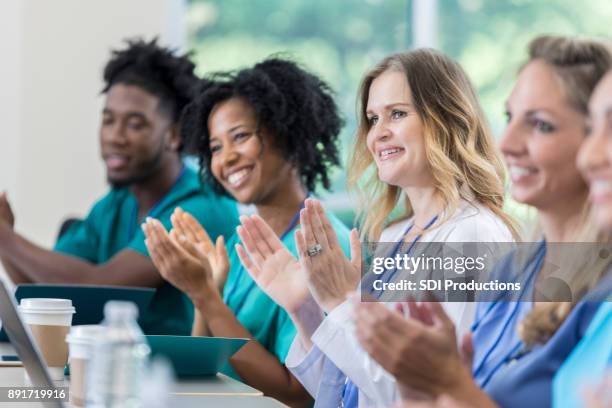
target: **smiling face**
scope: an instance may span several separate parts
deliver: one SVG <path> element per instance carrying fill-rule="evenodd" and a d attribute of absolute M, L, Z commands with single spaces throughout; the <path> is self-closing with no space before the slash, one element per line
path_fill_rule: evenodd
<path fill-rule="evenodd" d="M 209 116 L 208 127 L 210 136 L 211 166 L 212 174 L 225 189 L 239 202 L 249 204 L 257 204 L 263 202 L 279 189 L 279 185 L 287 180 L 294 171 L 293 167 L 284 159 L 279 150 L 274 147 L 272 138 L 266 135 L 265 131 L 257 128 L 257 120 L 254 109 L 243 99 L 236 96 L 216 105 Z"/>
<path fill-rule="evenodd" d="M 405 74 L 396 70 L 387 70 L 373 80 L 370 86 L 369 91 L 366 112 L 369 129 L 367 135 L 367 146 L 374 159 L 377 166 L 379 179 L 385 183 L 403 188 L 412 187 L 429 187 L 433 185 L 433 180 L 426 156 L 423 124 L 413 105 L 411 92 Z"/>
<path fill-rule="evenodd" d="M 577 152 L 585 136 L 585 116 L 573 108 L 563 87 L 553 68 L 543 61 L 536 59 L 525 66 L 522 70 L 507 102 L 507 110 L 508 124 L 500 142 L 500 146 L 510 173 L 512 184 L 512 195 L 515 200 L 535 207 L 541 210 L 563 203 L 583 199 L 586 195 L 587 187 L 575 164 Z"/>
<path fill-rule="evenodd" d="M 590 193 L 589 197 L 599 225 L 608 230 L 612 229 L 612 73 L 608 73 L 598 84 L 590 100 L 589 107 L 590 125 L 591 129 L 590 134 L 581 147 L 578 158 L 578 165 L 590 186 Z"/>
<path fill-rule="evenodd" d="M 177 158 L 177 151 L 180 141 L 177 133 L 172 131 L 172 124 L 170 116 L 159 110 L 159 98 L 137 86 L 123 84 L 119 83 L 111 87 L 107 93 L 102 115 L 102 121 L 100 129 L 100 140 L 101 154 L 105 164 L 108 182 L 116 186 L 129 185 L 147 180 L 161 167 L 163 162 L 171 157 Z"/>

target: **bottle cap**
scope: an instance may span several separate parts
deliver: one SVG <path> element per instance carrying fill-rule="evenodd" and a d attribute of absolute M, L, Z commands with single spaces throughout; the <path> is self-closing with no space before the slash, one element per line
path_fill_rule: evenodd
<path fill-rule="evenodd" d="M 105 318 L 111 321 L 124 320 L 136 320 L 138 317 L 138 309 L 136 305 L 132 302 L 122 301 L 108 301 L 104 307 L 104 314 Z"/>

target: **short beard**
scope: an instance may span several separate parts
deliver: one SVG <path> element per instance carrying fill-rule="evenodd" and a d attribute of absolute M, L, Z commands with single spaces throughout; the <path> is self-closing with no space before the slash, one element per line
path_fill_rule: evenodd
<path fill-rule="evenodd" d="M 118 188 L 129 187 L 136 184 L 142 184 L 150 180 L 158 172 L 162 165 L 165 144 L 164 144 L 163 139 L 160 147 L 153 158 L 147 162 L 142 164 L 137 170 L 137 173 L 127 178 L 118 180 L 107 177 L 107 181 L 112 188 Z M 138 171 L 140 168 L 143 171 Z"/>

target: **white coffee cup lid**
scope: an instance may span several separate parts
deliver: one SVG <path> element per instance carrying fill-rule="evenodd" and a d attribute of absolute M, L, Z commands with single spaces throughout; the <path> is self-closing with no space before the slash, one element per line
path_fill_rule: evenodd
<path fill-rule="evenodd" d="M 67 342 L 84 343 L 89 343 L 94 342 L 97 337 L 105 330 L 105 327 L 101 325 L 79 325 L 75 326 L 72 326 L 69 333 L 66 337 Z"/>
<path fill-rule="evenodd" d="M 75 313 L 75 309 L 72 305 L 72 301 L 68 299 L 40 298 L 27 298 L 25 299 L 21 299 L 20 304 L 20 311 L 28 313 Z"/>

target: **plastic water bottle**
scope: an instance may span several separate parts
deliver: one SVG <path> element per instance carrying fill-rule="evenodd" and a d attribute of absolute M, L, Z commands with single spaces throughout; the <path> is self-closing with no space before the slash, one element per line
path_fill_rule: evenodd
<path fill-rule="evenodd" d="M 150 349 L 142 332 L 137 323 L 138 311 L 137 307 L 132 302 L 108 301 L 104 308 L 104 319 L 102 323 L 105 329 L 94 345 L 92 358 L 87 370 L 86 381 L 86 406 L 94 408 L 139 408 L 144 406 L 141 400 L 141 389 Z"/>
<path fill-rule="evenodd" d="M 170 363 L 164 357 L 158 356 L 152 359 L 149 363 L 146 370 L 147 374 L 143 379 L 141 390 L 141 400 L 145 408 L 166 408 L 174 405 L 171 400 L 173 390 L 175 385 L 174 378 L 174 372 Z"/>

